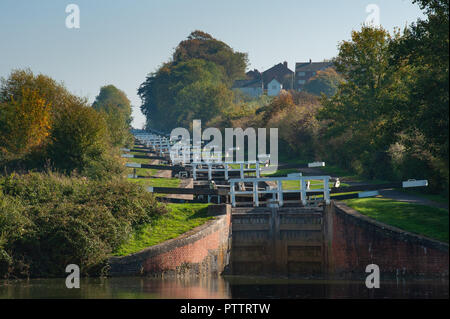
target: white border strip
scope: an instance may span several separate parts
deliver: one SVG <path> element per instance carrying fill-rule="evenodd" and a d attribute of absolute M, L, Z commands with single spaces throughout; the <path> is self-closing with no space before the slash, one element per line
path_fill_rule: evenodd
<path fill-rule="evenodd" d="M 141 168 L 141 164 L 139 163 L 126 163 L 125 166 L 128 167 L 137 168 Z"/>
<path fill-rule="evenodd" d="M 311 162 L 313 163 L 308 163 L 308 167 L 310 168 L 317 167 L 325 167 L 325 162 Z"/>
<path fill-rule="evenodd" d="M 362 192 L 358 193 L 358 198 L 362 198 L 378 196 L 379 194 L 379 192 L 377 191 L 365 191 L 367 192 Z"/>
<path fill-rule="evenodd" d="M 402 182 L 402 186 L 403 188 L 414 187 L 419 187 L 428 186 L 428 181 L 426 180 L 407 180 L 409 181 L 404 181 Z"/>

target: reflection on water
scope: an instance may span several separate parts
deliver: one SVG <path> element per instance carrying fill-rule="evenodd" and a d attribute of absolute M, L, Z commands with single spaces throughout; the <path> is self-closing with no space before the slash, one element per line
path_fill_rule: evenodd
<path fill-rule="evenodd" d="M 38 279 L 14 281 L 0 281 L 0 298 L 151 298 L 155 299 L 160 298 L 206 299 L 215 298 L 333 298 L 449 298 L 449 280 L 405 280 L 381 281 L 380 289 L 367 289 L 363 280 L 350 281 L 346 280 L 305 280 L 240 277 L 226 277 L 174 279 L 161 279 L 137 277 L 129 277 L 127 278 L 93 278 L 81 280 L 80 289 L 66 289 L 65 284 L 65 279 Z"/>

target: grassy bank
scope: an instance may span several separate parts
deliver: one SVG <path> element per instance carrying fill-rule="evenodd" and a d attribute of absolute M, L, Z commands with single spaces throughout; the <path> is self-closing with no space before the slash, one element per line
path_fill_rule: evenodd
<path fill-rule="evenodd" d="M 152 186 L 153 187 L 172 187 L 174 188 L 179 187 L 181 180 L 176 178 L 148 178 L 144 179 L 129 179 L 129 181 L 143 186 L 146 187 Z"/>
<path fill-rule="evenodd" d="M 146 248 L 163 242 L 176 237 L 204 223 L 213 217 L 207 216 L 207 208 L 209 204 L 167 204 L 169 212 L 160 218 L 152 220 L 150 223 L 141 224 L 132 234 L 127 241 L 114 251 L 114 255 L 118 256 L 122 256 L 137 252 Z M 140 185 L 144 187 L 167 187 L 176 188 L 180 186 L 181 180 L 176 178 L 170 178 L 150 177 L 158 171 L 139 168 L 136 171 L 138 175 L 147 176 L 150 178 L 138 179 L 127 179 L 132 183 Z M 127 162 L 134 162 L 144 164 L 150 164 L 153 160 L 145 159 L 128 158 Z M 165 194 L 156 194 L 156 198 Z"/>
<path fill-rule="evenodd" d="M 403 202 L 382 198 L 366 198 L 362 199 L 350 199 L 344 201 L 348 206 L 369 217 L 379 221 L 407 231 L 445 242 L 449 243 L 449 215 L 448 210 L 432 207 Z"/>
<path fill-rule="evenodd" d="M 160 218 L 154 220 L 150 223 L 142 225 L 139 229 L 136 230 L 129 240 L 117 249 L 114 255 L 122 256 L 137 252 L 144 249 L 144 248 L 156 245 L 170 239 L 175 238 L 188 231 L 200 225 L 213 218 L 207 215 L 208 204 L 168 204 L 169 210 L 171 211 Z"/>
<path fill-rule="evenodd" d="M 151 246 L 153 246 L 173 238 L 175 238 L 213 218 L 207 215 L 208 204 L 167 204 L 168 213 L 148 223 L 141 224 L 121 246 L 113 252 L 117 256 L 122 256 L 137 252 Z M 181 180 L 176 178 L 146 178 L 144 179 L 127 179 L 131 182 L 146 187 L 171 187 L 175 188 L 180 186 Z M 139 168 L 136 171 L 138 175 L 147 176 L 153 176 L 157 171 Z M 147 159 L 127 158 L 127 161 L 148 164 L 152 161 Z M 156 194 L 156 196 L 165 196 L 162 194 Z"/>

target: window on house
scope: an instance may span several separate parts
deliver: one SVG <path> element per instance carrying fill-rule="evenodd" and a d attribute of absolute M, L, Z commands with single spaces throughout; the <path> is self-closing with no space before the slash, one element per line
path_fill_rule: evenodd
<path fill-rule="evenodd" d="M 277 89 L 277 86 L 276 85 L 272 85 L 272 89 L 275 90 Z"/>
<path fill-rule="evenodd" d="M 299 80 L 298 83 L 301 84 L 305 84 L 306 81 L 304 80 Z"/>
<path fill-rule="evenodd" d="M 304 76 L 307 74 L 304 72 L 298 72 L 298 76 Z"/>

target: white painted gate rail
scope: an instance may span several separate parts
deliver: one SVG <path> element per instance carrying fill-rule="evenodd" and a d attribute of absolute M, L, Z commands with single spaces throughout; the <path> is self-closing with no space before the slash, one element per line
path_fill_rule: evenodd
<path fill-rule="evenodd" d="M 236 201 L 236 195 L 247 194 L 253 194 L 253 205 L 257 207 L 259 206 L 259 194 L 273 194 L 275 200 L 280 207 L 284 205 L 283 194 L 290 193 L 298 193 L 301 201 L 304 206 L 308 206 L 307 196 L 309 192 L 319 193 L 323 193 L 323 199 L 326 204 L 330 204 L 330 189 L 329 184 L 331 176 L 302 176 L 299 174 L 290 174 L 286 177 L 245 178 L 237 179 L 229 179 L 230 187 L 230 194 L 232 206 L 234 207 L 238 204 Z M 300 188 L 295 190 L 289 189 L 283 189 L 282 181 L 291 181 L 293 180 L 298 181 Z M 274 189 L 259 190 L 258 182 L 276 182 L 278 186 Z M 246 190 L 241 190 L 237 191 L 235 188 L 236 184 L 243 185 L 240 183 L 252 183 L 252 189 L 248 191 Z M 323 182 L 321 189 L 310 189 L 309 186 L 311 180 Z"/>
<path fill-rule="evenodd" d="M 255 173 L 256 178 L 260 178 L 261 169 L 261 165 L 258 161 L 249 162 L 230 162 L 216 163 L 208 162 L 192 163 L 187 165 L 192 167 L 192 175 L 194 180 L 197 180 L 197 173 L 201 172 L 208 173 L 208 181 L 213 179 L 212 173 L 223 172 L 225 180 L 229 180 L 229 172 L 240 172 L 240 178 L 245 180 L 245 173 Z M 240 168 L 233 168 L 229 166 L 233 164 L 238 164 Z"/>
<path fill-rule="evenodd" d="M 162 156 L 166 154 L 169 154 L 170 150 L 171 144 L 169 139 L 163 136 L 151 134 L 137 134 L 135 135 L 136 139 L 137 139 L 143 143 L 148 147 L 152 147 L 153 148 L 157 151 L 159 151 L 160 156 Z"/>

